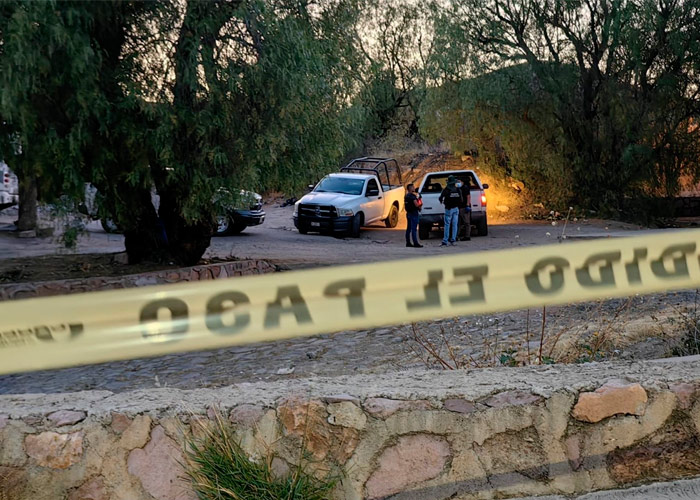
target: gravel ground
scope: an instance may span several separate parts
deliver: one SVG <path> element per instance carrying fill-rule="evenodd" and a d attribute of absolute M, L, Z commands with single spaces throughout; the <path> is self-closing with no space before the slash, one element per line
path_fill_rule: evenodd
<path fill-rule="evenodd" d="M 417 324 L 414 331 L 411 325 L 362 331 L 353 331 L 203 352 L 196 352 L 59 370 L 11 375 L 0 377 L 0 394 L 64 392 L 97 389 L 119 392 L 138 388 L 161 387 L 193 388 L 223 386 L 241 382 L 314 376 L 382 372 L 425 366 L 465 368 L 503 364 L 526 364 L 535 362 L 539 359 L 542 310 L 532 310 Z M 315 235 L 299 235 L 291 223 L 292 208 L 266 205 L 267 219 L 263 225 L 247 229 L 242 235 L 214 239 L 206 257 L 230 257 L 267 259 L 291 269 L 345 263 L 378 261 L 444 253 L 454 253 L 554 243 L 563 231 L 563 223 L 528 222 L 492 224 L 488 237 L 477 237 L 449 248 L 440 248 L 438 236 L 426 242 L 423 249 L 404 248 L 403 243 L 404 220 L 397 229 L 370 228 L 357 240 Z M 593 361 L 615 357 L 647 359 L 667 355 L 682 325 L 679 310 L 696 300 L 694 291 L 634 298 L 630 303 L 620 300 L 553 308 L 547 311 L 542 356 L 545 362 Z M 578 221 L 567 225 L 566 232 L 572 239 L 612 237 L 649 233 L 625 224 L 600 221 Z M 55 254 L 57 244 L 50 239 L 20 239 L 7 232 L 0 232 L 0 254 L 3 258 Z M 114 252 L 123 250 L 122 236 L 105 234 L 97 223 L 91 223 L 76 251 L 84 253 Z M 12 215 L 2 212 L 0 224 L 11 222 Z"/>
<path fill-rule="evenodd" d="M 450 367 L 471 368 L 509 364 L 527 364 L 528 344 L 531 364 L 538 363 L 543 310 L 530 310 L 456 319 L 412 325 L 359 331 L 351 331 L 208 351 L 195 352 L 49 371 L 0 376 L 0 394 L 49 393 L 89 390 L 107 390 L 115 392 L 156 387 L 172 387 L 184 389 L 224 387 L 235 383 L 363 373 L 381 373 L 428 366 L 437 369 Z M 674 293 L 557 307 L 547 310 L 542 355 L 545 362 L 575 362 L 611 359 L 653 359 L 668 355 L 682 325 L 678 323 L 679 311 L 693 306 L 696 295 L 694 291 Z M 595 352 L 583 346 L 594 345 L 601 336 L 600 348 Z M 431 356 L 421 344 L 437 354 Z M 439 363 L 441 357 L 448 366 Z"/>

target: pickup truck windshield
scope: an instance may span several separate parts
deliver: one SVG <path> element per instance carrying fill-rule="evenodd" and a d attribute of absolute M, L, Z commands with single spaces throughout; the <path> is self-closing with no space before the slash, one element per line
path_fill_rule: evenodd
<path fill-rule="evenodd" d="M 316 192 L 331 192 L 352 195 L 361 195 L 364 184 L 364 179 L 358 179 L 338 177 L 325 177 L 314 190 Z"/>
<path fill-rule="evenodd" d="M 421 190 L 421 193 L 441 193 L 447 184 L 447 179 L 449 175 L 454 175 L 455 178 L 465 183 L 469 182 L 471 189 L 479 189 L 480 187 L 472 173 L 464 172 L 465 173 L 447 174 L 436 174 L 430 175 L 424 184 Z"/>

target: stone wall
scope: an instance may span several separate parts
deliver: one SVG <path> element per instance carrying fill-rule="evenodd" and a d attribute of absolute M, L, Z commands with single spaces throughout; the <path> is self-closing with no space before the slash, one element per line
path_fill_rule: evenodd
<path fill-rule="evenodd" d="M 476 370 L 471 372 L 403 371 L 388 374 L 302 379 L 188 391 L 161 389 L 123 393 L 87 392 L 68 394 L 0 396 L 0 500 L 187 500 L 195 498 L 182 477 L 180 465 L 185 438 L 212 418 L 216 407 L 235 425 L 245 450 L 254 458 L 275 452 L 274 468 L 282 474 L 296 463 L 305 448 L 310 471 L 342 473 L 334 499 L 386 498 L 405 499 L 484 499 L 553 494 L 565 495 L 659 480 L 700 476 L 700 397 L 700 357 L 658 361 Z"/>
<path fill-rule="evenodd" d="M 99 277 L 38 282 L 0 284 L 0 301 L 90 292 L 101 290 L 108 290 L 191 281 L 228 278 L 229 277 L 269 273 L 276 270 L 274 266 L 266 261 L 258 260 L 244 260 L 238 261 L 196 266 L 184 268 L 163 270 L 115 277 Z"/>

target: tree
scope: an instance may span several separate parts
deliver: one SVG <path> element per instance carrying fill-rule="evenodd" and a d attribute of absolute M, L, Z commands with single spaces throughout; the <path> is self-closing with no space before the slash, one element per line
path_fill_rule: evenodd
<path fill-rule="evenodd" d="M 419 138 L 418 122 L 421 104 L 428 84 L 427 61 L 432 56 L 433 36 L 427 25 L 429 11 L 425 5 L 409 3 L 389 3 L 366 0 L 359 3 L 356 7 L 361 14 L 353 29 L 353 41 L 362 57 L 356 70 L 357 77 L 362 89 L 361 98 L 369 115 L 367 129 L 380 138 L 385 136 L 393 129 L 399 129 L 401 133 L 415 139 Z"/>
<path fill-rule="evenodd" d="M 552 115 L 556 109 L 538 84 L 535 76 L 527 64 L 519 64 L 490 72 L 476 77 L 453 82 L 449 81 L 429 91 L 425 101 L 421 129 L 425 137 L 432 142 L 448 141 L 455 151 L 474 153 L 480 167 L 492 178 L 506 180 L 513 178 L 524 183 L 533 202 L 542 202 L 550 206 L 568 206 L 573 192 L 573 181 L 567 160 L 567 146 L 561 139 L 561 128 Z M 571 67 L 568 72 L 562 71 L 560 79 L 575 82 L 576 77 Z"/>
<path fill-rule="evenodd" d="M 351 53 L 334 30 L 337 25 L 352 21 L 352 12 L 333 2 L 306 4 L 295 1 L 129 2 L 112 0 L 101 2 L 8 2 L 2 5 L 2 41 L 0 88 L 3 92 L 0 113 L 20 149 L 2 145 L 5 157 L 20 151 L 12 166 L 22 171 L 47 173 L 47 196 L 79 195 L 84 182 L 91 182 L 99 189 L 105 210 L 123 230 L 130 262 L 149 260 L 194 264 L 209 246 L 215 216 L 221 205 L 236 202 L 241 189 L 293 189 L 333 167 L 360 135 L 359 122 L 348 106 L 351 91 L 345 75 Z M 159 208 L 152 203 L 152 192 L 159 194 Z"/>
<path fill-rule="evenodd" d="M 660 192 L 671 195 L 677 192 L 681 173 L 697 176 L 700 166 L 697 147 L 699 136 L 691 121 L 700 114 L 700 74 L 697 70 L 700 59 L 700 33 L 695 29 L 700 21 L 700 3 L 696 0 L 627 1 L 623 0 L 489 0 L 459 0 L 441 18 L 450 27 L 445 31 L 454 35 L 446 42 L 469 47 L 468 57 L 462 56 L 461 64 L 479 74 L 521 63 L 528 65 L 540 90 L 539 109 L 554 121 L 546 127 L 558 134 L 552 138 L 552 153 L 559 155 L 571 171 L 575 200 L 583 205 L 624 210 L 630 196 Z M 575 81 L 568 79 L 569 68 L 574 69 Z"/>
<path fill-rule="evenodd" d="M 1 21 L 2 50 L 0 57 L 2 97 L 0 107 L 8 140 L 1 143 L 3 155 L 23 183 L 29 186 L 38 176 L 43 197 L 49 202 L 63 195 L 79 198 L 83 193 L 84 182 L 92 182 L 106 193 L 120 192 L 121 199 L 109 199 L 112 206 L 127 206 L 136 213 L 140 206 L 135 202 L 143 190 L 126 185 L 123 178 L 124 166 L 131 166 L 143 148 L 133 149 L 135 141 L 127 141 L 128 134 L 138 126 L 128 108 L 134 108 L 122 86 L 129 82 L 121 76 L 136 72 L 132 59 L 121 57 L 128 31 L 134 19 L 147 13 L 157 4 L 142 2 L 104 2 L 84 3 L 62 2 L 3 2 Z"/>
<path fill-rule="evenodd" d="M 79 147 L 80 125 L 67 116 L 77 108 L 77 100 L 87 97 L 83 87 L 70 89 L 68 83 L 72 78 L 79 85 L 92 79 L 91 66 L 92 52 L 78 53 L 76 49 L 81 45 L 79 30 L 73 30 L 72 34 L 64 29 L 66 23 L 75 27 L 82 20 L 73 16 L 67 20 L 58 19 L 49 3 L 4 2 L 0 7 L 0 63 L 2 94 L 0 101 L 0 115 L 2 119 L 2 137 L 0 144 L 3 156 L 17 174 L 20 182 L 20 214 L 18 226 L 20 230 L 34 229 L 36 225 L 37 186 L 40 178 L 43 190 L 49 191 L 62 184 L 59 176 L 53 174 L 61 168 L 61 162 L 75 155 Z"/>

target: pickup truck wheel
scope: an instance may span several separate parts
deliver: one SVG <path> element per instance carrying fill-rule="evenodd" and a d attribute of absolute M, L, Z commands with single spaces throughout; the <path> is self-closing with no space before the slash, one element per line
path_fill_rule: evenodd
<path fill-rule="evenodd" d="M 487 236 L 488 234 L 488 227 L 487 220 L 488 219 L 484 218 L 478 222 L 477 227 L 478 235 L 481 236 Z"/>
<path fill-rule="evenodd" d="M 399 213 L 398 209 L 396 205 L 392 205 L 389 215 L 384 221 L 387 228 L 394 228 L 398 225 Z"/>
<path fill-rule="evenodd" d="M 363 214 L 359 213 L 354 216 L 350 232 L 350 236 L 354 238 L 359 238 L 362 224 L 362 215 Z"/>
<path fill-rule="evenodd" d="M 422 240 L 428 240 L 430 236 L 430 226 L 429 226 L 425 224 L 419 224 L 418 233 L 419 231 L 419 239 Z"/>
<path fill-rule="evenodd" d="M 216 223 L 215 236 L 223 236 L 229 234 L 232 226 L 231 222 L 228 216 L 224 215 L 220 215 L 216 217 Z"/>

